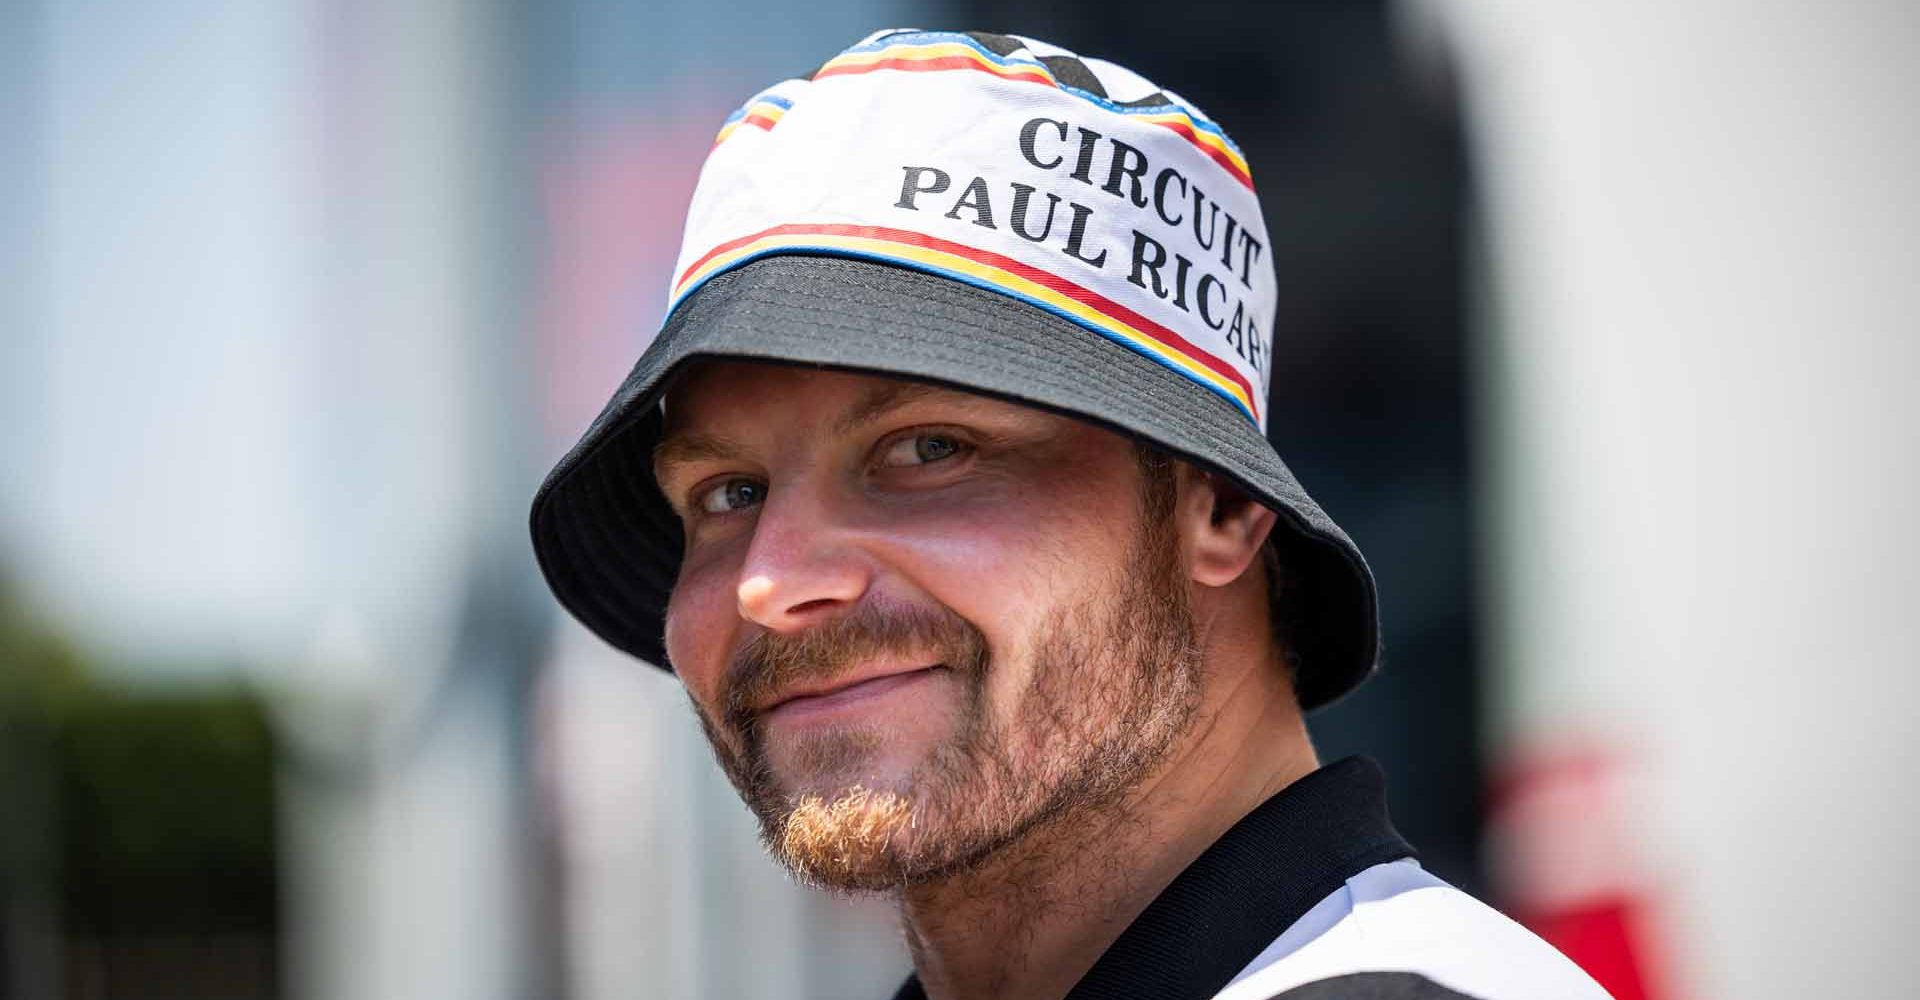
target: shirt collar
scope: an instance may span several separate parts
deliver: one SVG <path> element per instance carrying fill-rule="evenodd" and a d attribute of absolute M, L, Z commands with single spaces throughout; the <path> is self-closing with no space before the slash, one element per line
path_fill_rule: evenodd
<path fill-rule="evenodd" d="M 1376 864 L 1412 856 L 1416 853 L 1394 828 L 1386 810 L 1384 774 L 1372 759 L 1356 755 L 1320 768 L 1269 798 L 1226 832 L 1173 881 L 1116 940 L 1070 993 L 1067 1000 L 1151 997 L 1179 1000 L 1210 998 L 1312 906 L 1342 886 L 1348 878 Z M 894 1000 L 926 1000 L 917 977 L 909 977 Z"/>

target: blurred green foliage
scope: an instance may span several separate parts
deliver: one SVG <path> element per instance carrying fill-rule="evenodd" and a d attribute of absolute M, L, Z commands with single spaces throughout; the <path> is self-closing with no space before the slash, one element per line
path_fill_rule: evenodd
<path fill-rule="evenodd" d="M 271 995 L 278 922 L 274 741 L 266 712 L 258 696 L 241 686 L 144 688 L 101 682 L 72 646 L 34 617 L 0 585 L 0 817 L 0 900 L 7 913 L 41 914 L 61 996 L 159 996 L 202 982 L 226 983 L 213 992 L 228 996 Z M 0 969 L 18 973 L 34 956 L 0 955 Z"/>

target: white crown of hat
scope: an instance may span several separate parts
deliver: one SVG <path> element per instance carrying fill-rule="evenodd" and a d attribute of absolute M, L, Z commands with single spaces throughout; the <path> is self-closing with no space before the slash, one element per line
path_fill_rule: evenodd
<path fill-rule="evenodd" d="M 1276 282 L 1264 224 L 1244 157 L 1222 130 L 1191 104 L 1122 67 L 1025 37 L 890 29 L 876 33 L 828 61 L 810 79 L 785 81 L 757 94 L 725 122 L 699 178 L 674 275 L 670 309 L 717 275 L 773 253 L 812 253 L 875 260 L 936 274 L 1025 301 L 1147 356 L 1226 399 L 1264 431 Z"/>

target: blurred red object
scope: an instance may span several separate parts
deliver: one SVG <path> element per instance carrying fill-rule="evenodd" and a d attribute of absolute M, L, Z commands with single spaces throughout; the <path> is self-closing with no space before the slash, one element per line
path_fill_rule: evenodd
<path fill-rule="evenodd" d="M 1666 943 L 1652 931 L 1660 908 L 1633 819 L 1629 772 L 1616 752 L 1587 746 L 1532 750 L 1518 755 L 1495 786 L 1488 822 L 1489 861 L 1504 910 L 1578 964 L 1618 1000 L 1665 1000 L 1670 996 L 1661 970 L 1670 967 Z"/>

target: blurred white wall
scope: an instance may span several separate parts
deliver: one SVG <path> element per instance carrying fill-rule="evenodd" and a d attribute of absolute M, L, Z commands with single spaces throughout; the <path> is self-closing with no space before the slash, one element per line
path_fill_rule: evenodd
<path fill-rule="evenodd" d="M 9 440 L 8 536 L 17 571 L 90 641 L 164 660 L 176 645 L 218 639 L 228 652 L 266 642 L 299 620 L 298 600 L 283 584 L 314 559 L 285 521 L 301 516 L 294 411 L 301 402 L 292 369 L 307 290 L 301 257 L 315 230 L 304 162 L 301 12 L 297 6 L 158 3 L 131 9 L 97 4 L 29 4 L 19 40 L 39 72 L 28 85 L 31 146 L 21 158 L 31 218 L 22 236 L 29 272 L 8 389 L 31 401 L 33 433 Z"/>
<path fill-rule="evenodd" d="M 1920 114 L 1920 6 L 1899 0 L 1816 3 L 1433 0 L 1408 6 L 1447 40 L 1461 77 L 1478 159 L 1494 296 L 1481 386 L 1490 464 L 1496 755 L 1599 740 L 1632 761 L 1645 810 L 1633 816 L 1679 997 L 1906 996 L 1920 978 L 1912 827 L 1920 818 L 1920 617 L 1909 608 L 1920 594 L 1920 280 Z"/>

